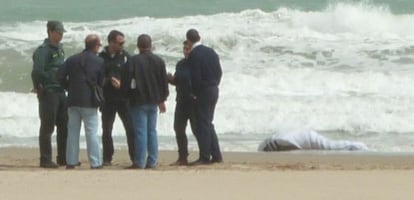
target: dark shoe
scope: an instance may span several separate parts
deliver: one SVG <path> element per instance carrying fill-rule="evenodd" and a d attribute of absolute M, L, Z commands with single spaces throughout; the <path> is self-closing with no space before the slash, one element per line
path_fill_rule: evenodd
<path fill-rule="evenodd" d="M 183 160 L 179 159 L 173 163 L 170 164 L 170 166 L 185 166 L 189 164 L 187 160 Z"/>
<path fill-rule="evenodd" d="M 89 168 L 93 169 L 103 169 L 103 165 L 99 165 L 101 166 L 94 166 L 96 167 L 92 166 Z"/>
<path fill-rule="evenodd" d="M 199 159 L 198 160 L 191 162 L 187 165 L 191 166 L 204 165 L 208 165 L 212 163 L 213 162 L 205 160 Z"/>
<path fill-rule="evenodd" d="M 156 169 L 156 165 L 151 166 L 149 165 L 148 165 L 144 168 L 147 169 Z"/>
<path fill-rule="evenodd" d="M 143 169 L 137 165 L 133 164 L 132 165 L 125 168 L 126 169 Z"/>
<path fill-rule="evenodd" d="M 212 159 L 211 162 L 214 163 L 223 163 L 223 159 Z"/>
<path fill-rule="evenodd" d="M 75 169 L 76 166 L 74 165 L 66 165 L 66 169 L 68 170 L 73 169 Z"/>
<path fill-rule="evenodd" d="M 58 168 L 59 167 L 56 163 L 52 162 L 49 162 L 45 163 L 40 163 L 40 167 L 43 168 Z"/>
<path fill-rule="evenodd" d="M 57 160 L 57 163 L 59 166 L 63 166 L 67 165 L 66 161 L 62 160 Z"/>
<path fill-rule="evenodd" d="M 112 165 L 111 161 L 104 161 L 103 164 L 103 166 L 111 166 Z"/>

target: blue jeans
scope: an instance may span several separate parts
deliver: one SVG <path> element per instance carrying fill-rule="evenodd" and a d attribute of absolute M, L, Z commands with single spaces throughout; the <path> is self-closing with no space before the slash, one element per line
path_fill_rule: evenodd
<path fill-rule="evenodd" d="M 157 122 L 158 110 L 158 106 L 155 104 L 144 104 L 146 105 L 132 106 L 131 109 L 131 113 L 133 122 L 134 130 L 134 148 L 135 146 L 134 160 L 133 161 L 135 165 L 141 168 L 151 168 L 156 167 L 157 163 L 158 155 L 158 146 L 156 126 Z"/>
<path fill-rule="evenodd" d="M 102 161 L 100 157 L 100 140 L 98 134 L 98 126 L 99 122 L 98 119 L 97 108 L 68 107 L 68 114 L 69 118 L 68 123 L 68 135 L 67 142 L 66 157 L 67 165 L 77 165 L 79 161 L 79 145 L 80 131 L 82 120 L 84 123 L 85 133 L 87 145 L 87 149 L 88 157 L 91 167 L 97 167 L 102 165 Z"/>

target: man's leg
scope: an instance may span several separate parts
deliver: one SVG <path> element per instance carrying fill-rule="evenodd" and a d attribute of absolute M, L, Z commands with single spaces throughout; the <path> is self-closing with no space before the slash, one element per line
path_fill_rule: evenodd
<path fill-rule="evenodd" d="M 114 120 L 115 120 L 116 110 L 115 106 L 109 103 L 105 103 L 101 110 L 102 124 L 102 134 L 103 154 L 103 161 L 104 165 L 110 165 L 111 163 L 114 152 L 112 133 L 112 132 Z"/>
<path fill-rule="evenodd" d="M 129 156 L 131 161 L 133 161 L 134 157 L 134 142 L 133 138 L 134 132 L 131 115 L 130 112 L 130 107 L 128 103 L 126 102 L 124 102 L 118 105 L 118 114 L 123 124 L 126 134 L 127 143 L 128 147 Z"/>
<path fill-rule="evenodd" d="M 79 142 L 81 123 L 81 116 L 80 109 L 82 108 L 76 107 L 69 107 L 68 110 L 68 133 L 66 149 L 66 160 L 67 166 L 74 166 L 78 165 L 79 161 Z"/>
<path fill-rule="evenodd" d="M 146 168 L 155 168 L 157 164 L 158 156 L 158 142 L 156 126 L 157 124 L 158 109 L 158 105 L 154 104 L 152 105 L 146 105 L 147 107 L 147 114 L 148 118 L 147 125 L 148 154 L 147 160 L 146 163 Z"/>
<path fill-rule="evenodd" d="M 66 147 L 67 141 L 68 127 L 67 129 L 68 120 L 67 101 L 65 93 L 64 94 L 63 92 L 59 94 L 59 106 L 57 114 L 56 124 L 57 130 L 57 137 L 56 135 L 57 143 L 57 164 L 62 166 L 66 165 Z"/>
<path fill-rule="evenodd" d="M 184 103 L 177 102 L 174 115 L 174 128 L 176 136 L 176 140 L 178 148 L 179 157 L 178 158 L 178 162 L 182 162 L 186 163 L 187 162 L 188 152 L 188 140 L 186 134 L 186 128 L 188 117 L 187 119 L 186 111 L 187 109 Z"/>
<path fill-rule="evenodd" d="M 100 168 L 102 165 L 100 148 L 100 144 L 99 140 L 98 131 L 99 124 L 97 110 L 96 108 L 81 108 L 81 112 L 84 123 L 85 133 L 87 145 L 88 158 L 91 166 L 91 168 Z"/>
<path fill-rule="evenodd" d="M 209 96 L 208 111 L 208 115 L 209 127 L 211 139 L 211 148 L 212 162 L 222 162 L 223 160 L 219 144 L 218 139 L 213 122 L 214 118 L 215 109 L 218 99 L 218 88 L 216 87 L 210 87 L 212 88 L 208 88 L 210 94 Z"/>
<path fill-rule="evenodd" d="M 146 155 L 147 151 L 147 118 L 146 112 L 144 111 L 143 106 L 132 106 L 131 108 L 131 112 L 133 121 L 134 129 L 134 149 L 135 147 L 134 156 L 134 167 L 141 168 L 145 168 Z"/>
<path fill-rule="evenodd" d="M 44 92 L 38 95 L 39 105 L 39 114 L 41 123 L 39 133 L 39 139 L 40 161 L 40 166 L 47 168 L 55 168 L 59 166 L 52 162 L 52 153 L 51 136 L 54 130 L 54 127 L 56 123 L 56 118 L 58 103 L 58 99 L 55 93 Z"/>

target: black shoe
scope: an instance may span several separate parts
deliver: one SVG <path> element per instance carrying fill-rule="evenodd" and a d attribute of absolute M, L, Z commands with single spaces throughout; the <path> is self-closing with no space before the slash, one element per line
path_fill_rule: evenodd
<path fill-rule="evenodd" d="M 144 168 L 147 169 L 156 169 L 156 165 L 151 166 L 149 165 L 148 165 Z"/>
<path fill-rule="evenodd" d="M 189 164 L 187 160 L 185 159 L 179 159 L 173 163 L 170 164 L 170 166 L 185 166 Z"/>
<path fill-rule="evenodd" d="M 126 169 L 143 169 L 137 165 L 133 164 L 132 165 L 125 168 Z"/>
<path fill-rule="evenodd" d="M 111 166 L 112 165 L 111 161 L 104 161 L 103 164 L 103 166 Z"/>
<path fill-rule="evenodd" d="M 40 167 L 43 168 L 58 168 L 59 166 L 55 163 L 51 161 L 51 162 L 44 163 L 40 163 Z"/>
<path fill-rule="evenodd" d="M 223 159 L 212 159 L 211 162 L 214 163 L 223 163 Z"/>
<path fill-rule="evenodd" d="M 66 169 L 68 170 L 71 169 L 75 169 L 76 166 L 74 165 L 66 165 Z"/>
<path fill-rule="evenodd" d="M 89 168 L 94 169 L 103 169 L 103 165 L 99 165 L 101 166 L 96 166 L 94 167 L 92 166 Z"/>
<path fill-rule="evenodd" d="M 188 164 L 189 166 L 204 165 L 208 165 L 212 163 L 211 161 L 199 159 L 198 160 L 191 162 Z"/>

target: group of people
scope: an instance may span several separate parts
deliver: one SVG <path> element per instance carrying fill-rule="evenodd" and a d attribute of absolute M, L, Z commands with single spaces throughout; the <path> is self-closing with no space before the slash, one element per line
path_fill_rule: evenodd
<path fill-rule="evenodd" d="M 219 58 L 213 49 L 200 44 L 200 36 L 197 30 L 191 29 L 187 32 L 183 50 L 185 58 L 177 62 L 175 74 L 167 74 L 165 63 L 163 59 L 152 52 L 152 40 L 149 34 L 140 34 L 137 39 L 137 47 L 140 52 L 136 55 L 130 55 L 123 47 L 125 40 L 124 34 L 117 30 L 112 30 L 108 35 L 108 45 L 100 51 L 102 45 L 99 36 L 95 34 L 86 35 L 84 50 L 66 59 L 61 42 L 65 30 L 61 21 L 47 21 L 47 32 L 48 36 L 33 54 L 33 68 L 32 72 L 33 92 L 37 93 L 39 105 L 40 128 L 39 133 L 40 167 L 45 168 L 57 168 L 64 165 L 68 169 L 73 169 L 80 165 L 79 158 L 79 141 L 81 125 L 83 122 L 85 132 L 88 158 L 91 169 L 98 169 L 111 165 L 114 152 L 112 133 L 113 124 L 117 113 L 122 121 L 126 134 L 129 156 L 132 163 L 130 169 L 156 168 L 158 159 L 157 120 L 158 114 L 166 112 L 165 102 L 169 94 L 168 83 L 175 85 L 177 93 L 174 123 L 179 155 L 177 161 L 172 165 L 198 165 L 223 162 L 218 140 L 213 123 L 214 113 L 219 94 L 219 86 L 222 74 Z M 193 162 L 188 162 L 187 138 L 185 131 L 189 120 L 199 147 L 199 159 Z M 51 139 L 55 126 L 57 131 L 57 152 L 56 163 L 53 161 Z M 99 120 L 97 110 L 101 110 L 102 130 L 102 153 L 98 133 Z M 105 99 L 102 103 L 95 97 L 101 88 Z"/>

